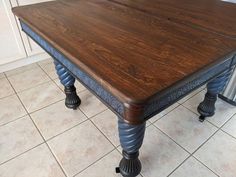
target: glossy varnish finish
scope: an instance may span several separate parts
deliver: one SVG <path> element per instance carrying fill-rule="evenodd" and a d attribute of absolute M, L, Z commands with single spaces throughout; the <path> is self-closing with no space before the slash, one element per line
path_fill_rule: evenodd
<path fill-rule="evenodd" d="M 144 6 L 152 10 L 148 13 L 149 9 L 143 10 L 133 7 L 135 3 L 123 5 L 122 4 L 130 1 L 123 0 L 118 3 L 112 1 L 102 0 L 67 0 L 61 1 L 50 2 L 16 8 L 12 10 L 23 22 L 27 24 L 36 32 L 62 53 L 75 64 L 99 83 L 107 90 L 128 107 L 131 105 L 139 108 L 145 105 L 155 96 L 160 92 L 185 79 L 197 72 L 205 69 L 214 63 L 221 62 L 222 57 L 226 56 L 236 50 L 236 41 L 234 38 L 236 31 L 233 26 L 231 31 L 223 27 L 218 31 L 213 30 L 209 27 L 200 24 L 197 28 L 187 23 L 190 18 L 186 19 L 184 23 L 157 15 L 149 14 L 155 12 L 148 6 Z M 144 1 L 140 0 L 136 2 L 141 4 L 139 8 L 143 6 Z M 150 0 L 153 4 L 155 6 L 154 0 Z M 232 17 L 230 20 L 236 22 Z M 224 21 L 228 24 L 228 20 Z"/>

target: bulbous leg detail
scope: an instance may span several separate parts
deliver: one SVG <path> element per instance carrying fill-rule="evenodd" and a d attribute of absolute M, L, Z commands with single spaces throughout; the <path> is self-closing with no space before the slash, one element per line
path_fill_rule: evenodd
<path fill-rule="evenodd" d="M 228 70 L 227 70 L 213 80 L 207 84 L 207 92 L 204 99 L 199 105 L 197 109 L 200 114 L 199 121 L 202 122 L 204 121 L 206 117 L 210 117 L 214 115 L 215 111 L 215 102 L 216 104 L 218 94 L 223 90 L 232 73 L 233 69 L 232 68 Z"/>
<path fill-rule="evenodd" d="M 65 86 L 65 89 L 64 89 L 66 96 L 65 103 L 66 107 L 70 109 L 74 109 L 74 110 L 78 108 L 81 103 L 81 101 L 76 92 L 76 87 L 75 89 L 74 85 L 70 86 Z"/>
<path fill-rule="evenodd" d="M 65 104 L 67 108 L 74 109 L 74 110 L 78 108 L 78 107 L 81 103 L 81 101 L 76 92 L 76 89 L 74 85 L 75 81 L 75 78 L 61 65 L 58 61 L 54 60 L 55 67 L 60 80 L 61 84 L 63 84 L 65 93 L 66 95 Z"/>
<path fill-rule="evenodd" d="M 140 174 L 142 166 L 140 161 L 138 157 L 139 155 L 139 150 L 142 144 L 145 132 L 146 125 L 145 123 L 138 125 L 132 125 L 128 124 L 121 119 L 119 119 L 118 124 L 120 141 L 123 149 L 123 157 L 120 162 L 119 167 L 115 168 L 117 173 L 121 173 L 123 177 L 135 177 Z"/>

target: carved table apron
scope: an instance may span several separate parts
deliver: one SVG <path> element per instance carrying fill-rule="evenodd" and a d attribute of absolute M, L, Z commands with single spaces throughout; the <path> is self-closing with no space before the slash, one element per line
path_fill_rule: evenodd
<path fill-rule="evenodd" d="M 144 12 L 134 7 L 127 7 L 127 4 L 122 5 L 125 1 L 112 2 L 104 0 L 94 1 L 82 1 L 65 1 L 44 3 L 28 6 L 14 8 L 13 11 L 20 19 L 22 30 L 48 53 L 52 56 L 60 81 L 64 85 L 66 97 L 65 104 L 68 108 L 75 109 L 80 105 L 81 101 L 76 93 L 76 89 L 74 85 L 75 79 L 79 81 L 113 111 L 118 117 L 118 128 L 121 145 L 123 149 L 123 157 L 116 171 L 126 177 L 135 177 L 141 172 L 141 163 L 138 157 L 140 148 L 144 139 L 145 129 L 145 121 L 152 117 L 176 102 L 192 91 L 202 86 L 207 83 L 207 92 L 204 99 L 198 106 L 198 111 L 200 115 L 199 119 L 202 123 L 206 117 L 213 116 L 218 93 L 222 91 L 229 78 L 236 63 L 236 42 L 234 38 L 236 31 L 227 36 L 200 29 L 196 29 L 187 25 L 178 25 L 178 20 L 171 22 L 163 17 L 159 18 L 154 17 L 155 15 Z M 150 32 L 139 39 L 134 37 L 139 31 Z M 141 24 L 139 29 L 133 29 L 132 26 L 137 24 L 139 20 L 143 21 L 145 27 L 144 29 Z M 106 58 L 105 52 L 109 53 L 110 64 L 98 60 Z M 119 48 L 123 45 L 130 49 L 127 55 Z M 151 20 L 155 31 L 147 31 L 151 24 Z M 154 53 L 157 59 L 145 60 L 142 57 L 152 58 Z M 112 27 L 113 21 L 123 30 Z M 96 26 L 95 32 L 89 27 L 90 23 Z M 112 37 L 118 37 L 114 39 L 105 38 L 108 33 Z M 99 8 L 103 9 L 110 17 L 105 16 Z M 75 14 L 79 20 L 68 18 Z M 77 22 L 80 26 L 75 30 L 73 27 Z M 185 57 L 185 63 L 180 63 L 181 57 Z M 145 73 L 145 77 L 137 72 L 135 70 L 141 71 Z M 151 37 L 156 36 L 158 40 L 150 41 Z M 77 51 L 81 54 L 81 58 L 74 55 Z M 101 68 L 95 64 L 91 65 L 90 60 L 103 67 Z M 202 52 L 194 53 L 202 46 Z M 58 31 L 62 34 L 62 37 L 56 36 Z M 170 34 L 173 36 L 159 35 L 162 33 Z M 171 26 L 177 27 L 175 31 L 171 30 Z M 156 51 L 151 49 L 153 45 L 157 47 Z M 131 20 L 134 23 L 130 25 L 126 22 Z M 126 62 L 135 61 L 135 57 L 137 62 L 131 64 Z M 183 45 L 187 46 L 189 53 L 185 50 Z M 114 12 L 121 17 L 116 19 Z M 127 35 L 124 39 L 118 34 Z M 123 69 L 120 73 L 114 68 Z M 153 72 L 154 66 L 160 68 Z M 158 26 L 168 30 L 164 32 Z M 102 30 L 106 30 L 101 39 Z M 192 66 L 192 72 L 186 65 Z M 64 14 L 56 16 L 56 12 Z M 83 29 L 87 29 L 88 33 L 84 33 Z M 96 24 L 91 18 L 96 18 Z M 101 55 L 95 55 L 102 50 Z M 196 60 L 201 55 L 203 59 Z M 70 41 L 71 36 L 76 40 Z M 77 36 L 85 39 L 76 39 Z M 84 46 L 79 47 L 79 42 Z M 141 55 L 138 50 L 143 50 Z M 86 18 L 86 12 L 90 12 Z M 188 39 L 191 44 L 188 47 Z M 117 79 L 111 76 L 117 75 Z M 138 49 L 139 45 L 144 47 Z M 137 42 L 132 43 L 131 39 Z M 164 46 L 163 49 L 157 46 Z M 166 54 L 173 52 L 173 55 Z M 208 46 L 212 43 L 212 48 Z M 168 47 L 173 49 L 168 51 Z M 106 50 L 111 50 L 111 54 Z M 176 54 L 176 59 L 172 56 Z M 116 44 L 121 45 L 112 47 Z M 141 70 L 145 67 L 146 71 Z M 124 83 L 119 81 L 123 79 Z M 169 60 L 164 57 L 168 56 Z M 48 25 L 48 29 L 44 27 Z M 51 34 L 55 32 L 55 36 Z M 176 75 L 172 75 L 175 71 Z M 106 77 L 110 74 L 111 77 Z M 87 53 L 83 51 L 90 51 Z"/>

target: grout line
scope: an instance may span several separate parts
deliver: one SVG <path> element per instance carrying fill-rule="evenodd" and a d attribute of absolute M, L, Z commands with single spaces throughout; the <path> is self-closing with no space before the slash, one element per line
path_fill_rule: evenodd
<path fill-rule="evenodd" d="M 59 133 L 58 134 L 51 137 L 47 139 L 46 140 L 45 138 L 46 142 L 51 140 L 64 133 L 74 128 L 87 121 L 89 121 L 89 119 L 81 110 L 77 109 L 84 115 L 85 115 L 86 119 L 75 125 Z M 107 111 L 105 110 L 91 117 L 92 118 L 103 112 Z M 59 101 L 54 103 L 50 105 L 50 106 L 59 102 L 63 100 L 61 100 Z M 41 108 L 44 109 L 46 108 Z M 36 110 L 35 112 L 37 112 Z M 32 114 L 31 112 L 30 114 Z"/>
<path fill-rule="evenodd" d="M 211 169 L 202 162 L 196 158 L 196 157 L 192 155 L 191 157 L 198 161 L 200 163 L 213 173 L 214 173 L 216 176 L 221 177 L 217 174 Z"/>
<path fill-rule="evenodd" d="M 16 95 L 20 101 L 23 107 L 28 114 L 28 115 L 30 118 L 32 122 L 37 130 L 41 137 L 44 142 L 44 144 L 45 142 L 48 147 L 50 151 L 54 157 L 57 163 L 66 177 L 67 177 L 67 176 L 61 165 L 59 163 L 52 152 L 52 151 L 49 147 L 43 136 L 38 128 L 30 115 L 27 110 L 23 103 L 19 97 L 19 96 L 17 93 Z M 14 87 L 13 88 L 15 91 Z"/>
<path fill-rule="evenodd" d="M 156 120 L 153 122 L 149 121 L 150 123 L 150 125 L 149 126 L 154 124 L 168 114 L 178 108 L 181 104 L 179 102 L 178 105 L 166 113 L 164 114 Z M 151 117 L 150 119 L 152 119 Z M 176 101 L 176 103 L 177 103 L 177 102 Z M 175 104 L 175 103 L 174 102 L 174 104 Z M 160 113 L 161 113 L 161 112 L 160 111 Z M 156 115 L 157 115 L 157 114 L 156 113 Z M 149 120 L 149 119 L 148 118 L 148 120 Z"/>
<path fill-rule="evenodd" d="M 116 144 L 115 146 L 111 141 L 112 140 L 108 140 L 110 139 L 97 127 L 93 121 L 89 119 L 89 120 L 95 127 L 103 136 L 105 136 L 106 139 L 111 143 L 114 148 L 116 148 Z"/>
<path fill-rule="evenodd" d="M 80 109 L 81 112 L 89 119 L 91 119 L 104 112 L 110 109 L 108 108 L 106 108 L 106 109 L 99 112 L 90 117 L 90 118 L 86 116 L 86 114 Z"/>
<path fill-rule="evenodd" d="M 7 71 L 4 72 L 6 78 L 7 77 L 8 78 L 19 74 L 24 73 L 28 71 L 33 70 L 38 67 L 36 67 L 38 65 L 35 63 L 31 63 L 20 67 L 18 67 L 14 69 Z M 11 71 L 19 69 L 21 69 L 19 68 L 24 68 L 24 70 L 23 70 L 18 73 L 8 75 L 5 73 Z M 27 68 L 27 66 L 33 65 L 36 64 L 36 66 L 32 68 L 25 69 Z"/>
<path fill-rule="evenodd" d="M 116 150 L 115 149 L 114 147 L 112 150 L 106 153 L 101 157 L 99 158 L 88 166 L 78 172 L 71 177 L 74 177 L 87 169 L 96 163 L 101 160 L 106 156 Z M 115 169 L 114 168 L 114 170 L 115 170 Z"/>
<path fill-rule="evenodd" d="M 89 120 L 87 117 L 86 119 L 79 123 L 61 132 L 47 139 L 46 140 L 45 138 L 46 142 L 50 141 L 55 138 L 63 134 L 64 133 L 65 133 L 78 126 L 88 121 Z"/>
<path fill-rule="evenodd" d="M 176 144 L 189 154 L 191 154 L 191 152 L 190 152 L 185 148 L 177 142 L 171 137 L 158 127 L 157 126 L 153 124 L 154 127 L 160 131 L 166 136 L 170 139 Z"/>
<path fill-rule="evenodd" d="M 220 129 L 221 126 L 216 125 L 210 121 L 209 121 L 211 117 L 206 118 L 208 117 L 206 117 L 205 121 L 206 121 L 217 128 L 218 129 Z M 183 105 L 182 106 L 184 107 L 199 117 L 200 115 L 193 111 L 187 107 Z M 225 123 L 228 122 L 228 120 L 229 120 L 233 117 L 231 115 L 227 121 L 226 119 L 226 122 L 222 124 L 226 124 Z M 236 113 L 234 114 L 233 115 L 233 116 L 236 115 Z"/>
<path fill-rule="evenodd" d="M 198 116 L 198 119 L 200 115 L 195 112 L 187 107 L 183 105 L 182 106 L 191 112 Z M 219 126 L 216 125 L 211 122 L 206 118 L 205 121 L 206 121 L 218 129 L 219 129 Z M 210 117 L 209 116 L 209 118 L 210 118 Z"/>
<path fill-rule="evenodd" d="M 60 164 L 58 160 L 56 158 L 52 151 L 47 143 L 47 142 L 42 134 L 36 124 L 33 120 L 31 116 L 29 115 L 30 118 L 35 127 L 43 140 L 46 145 L 53 156 L 59 167 L 62 171 L 66 177 L 67 177 L 66 173 L 63 168 Z"/>
<path fill-rule="evenodd" d="M 31 112 L 29 112 L 27 111 L 28 114 L 32 114 L 36 112 L 41 111 L 41 110 L 51 106 L 60 102 L 64 100 L 66 98 L 63 98 L 59 100 L 49 104 L 46 106 L 44 106 L 38 109 Z"/>
<path fill-rule="evenodd" d="M 28 88 L 25 88 L 25 89 L 18 91 L 15 90 L 16 94 L 20 93 L 19 94 L 21 93 L 32 89 L 41 86 L 41 85 L 51 82 L 51 80 L 48 80 L 44 82 L 33 86 Z M 9 81 L 10 82 L 10 80 Z M 14 88 L 14 89 L 16 89 Z"/>
<path fill-rule="evenodd" d="M 202 143 L 192 154 L 191 152 L 191 156 L 195 158 L 205 166 L 211 171 L 218 176 L 220 175 L 218 175 L 206 165 L 194 156 L 195 153 L 203 146 L 214 136 L 217 132 L 222 131 L 221 129 L 229 120 L 231 120 L 234 115 L 232 116 L 221 126 L 220 127 L 220 128 L 219 128 L 208 138 L 207 139 L 204 143 Z M 172 173 L 176 170 L 175 168 L 175 170 L 170 173 Z M 236 139 L 235 137 L 234 139 Z"/>
<path fill-rule="evenodd" d="M 14 93 L 11 94 L 0 98 L 0 101 L 8 97 L 12 96 L 16 94 L 14 90 Z"/>
<path fill-rule="evenodd" d="M 36 148 L 41 145 L 45 143 L 46 142 L 43 142 L 39 143 L 39 144 L 32 147 L 23 152 L 19 153 L 21 154 L 16 155 L 13 157 L 1 163 L 0 162 L 0 166 L 1 166 L 10 161 L 13 160 L 22 155 L 25 154 L 35 148 Z"/>
<path fill-rule="evenodd" d="M 0 125 L 0 128 L 11 123 L 16 121 L 29 115 L 28 114 L 27 112 L 26 114 L 17 118 L 6 123 Z"/>
<path fill-rule="evenodd" d="M 104 110 L 98 113 L 91 117 L 90 118 L 86 116 L 86 114 L 85 113 L 81 111 L 84 115 L 86 117 L 87 117 L 87 118 L 95 127 L 103 136 L 105 136 L 106 139 L 111 143 L 114 148 L 116 148 L 116 147 L 109 139 L 103 132 L 99 129 L 91 119 L 92 118 L 98 115 L 99 114 L 104 112 L 108 110 L 107 109 L 105 110 Z"/>
<path fill-rule="evenodd" d="M 23 89 L 19 91 L 16 91 L 14 87 L 13 86 L 13 85 L 9 79 L 11 77 L 16 75 L 18 74 L 16 74 L 11 76 L 7 77 L 9 76 L 6 77 L 8 81 L 14 89 L 16 93 L 20 93 L 25 91 L 39 86 L 42 85 L 51 81 L 51 79 L 46 73 L 47 78 L 44 78 L 47 79 L 48 78 L 50 80 L 47 80 L 42 83 L 37 84 L 31 87 Z M 40 70 L 45 74 L 44 70 L 39 67 Z M 26 71 L 31 71 L 32 70 L 36 68 L 34 68 Z M 23 71 L 22 73 L 24 73 Z"/>
<path fill-rule="evenodd" d="M 166 176 L 169 177 L 171 175 L 181 166 L 192 156 L 190 154 L 185 160 L 178 165 L 176 166 L 178 167 L 174 168 L 174 170 L 168 175 Z"/>
<path fill-rule="evenodd" d="M 38 63 L 37 64 L 43 71 L 52 81 L 59 78 L 53 78 L 45 71 L 45 69 L 43 68 L 43 66 L 39 65 Z M 55 66 L 53 63 L 47 63 L 47 64 L 45 64 L 44 66 L 48 65 L 48 64 L 53 64 Z M 55 71 L 54 72 L 56 72 L 55 68 L 54 69 Z M 56 74 L 57 74 L 57 73 Z M 57 76 L 58 76 L 58 75 Z"/>
<path fill-rule="evenodd" d="M 57 160 L 56 156 L 51 149 L 47 142 L 46 141 L 46 145 L 54 158 L 59 167 L 62 171 L 65 176 L 65 177 L 69 176 L 66 174 L 66 172 L 63 168 L 61 164 L 60 165 L 58 158 Z"/>

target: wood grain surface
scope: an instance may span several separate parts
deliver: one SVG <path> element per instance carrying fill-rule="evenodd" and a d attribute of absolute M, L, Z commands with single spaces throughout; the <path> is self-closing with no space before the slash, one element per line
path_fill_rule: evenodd
<path fill-rule="evenodd" d="M 13 11 L 24 23 L 28 24 L 31 28 L 72 61 L 76 65 L 89 75 L 120 100 L 123 104 L 143 105 L 164 89 L 169 88 L 176 83 L 210 66 L 229 54 L 236 51 L 236 39 L 235 41 L 236 30 L 235 5 L 223 4 L 217 0 L 200 0 L 196 1 L 178 0 L 116 0 L 112 1 L 104 0 L 59 0 L 57 1 L 49 2 L 14 8 Z"/>
<path fill-rule="evenodd" d="M 119 3 L 131 8 L 145 12 L 156 17 L 172 21 L 178 23 L 184 24 L 190 26 L 194 28 L 205 30 L 217 33 L 225 36 L 226 37 L 230 37 L 236 39 L 236 4 L 234 3 L 227 2 L 220 0 L 110 0 L 110 1 Z"/>

